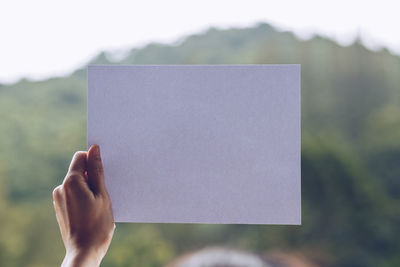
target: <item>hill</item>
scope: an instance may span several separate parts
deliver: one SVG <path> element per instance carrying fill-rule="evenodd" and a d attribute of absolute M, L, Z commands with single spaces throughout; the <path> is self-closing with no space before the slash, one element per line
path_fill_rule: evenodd
<path fill-rule="evenodd" d="M 400 57 L 386 50 L 370 51 L 358 41 L 349 46 L 341 46 L 329 39 L 317 36 L 307 40 L 299 40 L 292 32 L 281 32 L 266 24 L 260 24 L 250 28 L 221 30 L 212 28 L 205 32 L 189 36 L 173 44 L 152 43 L 140 49 L 134 48 L 120 61 L 112 61 L 109 52 L 103 52 L 87 64 L 259 64 L 300 63 L 302 67 L 302 169 L 303 223 L 302 227 L 229 225 L 221 226 L 199 225 L 121 225 L 104 266 L 129 266 L 132 262 L 142 266 L 159 266 L 181 252 L 211 244 L 222 244 L 259 251 L 275 248 L 299 251 L 326 265 L 353 266 L 394 266 L 400 264 L 399 230 L 400 169 Z M 67 77 L 59 77 L 37 82 L 22 80 L 12 85 L 0 85 L 0 111 L 1 120 L 0 143 L 0 196 L 5 204 L 0 205 L 0 218 L 9 218 L 0 234 L 0 261 L 10 263 L 6 266 L 34 265 L 51 266 L 58 263 L 56 255 L 60 257 L 62 250 L 50 204 L 51 190 L 62 180 L 73 152 L 86 147 L 86 65 Z M 133 253 L 126 253 L 126 246 L 131 247 Z M 48 236 L 47 241 L 40 240 L 41 236 Z M 10 239 L 10 232 L 17 236 Z M 45 230 L 40 225 L 49 225 Z"/>

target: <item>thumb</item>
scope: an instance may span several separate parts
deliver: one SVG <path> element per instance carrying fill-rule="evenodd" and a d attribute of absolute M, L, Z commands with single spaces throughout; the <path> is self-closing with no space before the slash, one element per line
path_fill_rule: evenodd
<path fill-rule="evenodd" d="M 101 158 L 100 151 L 100 147 L 97 145 L 92 145 L 89 150 L 87 156 L 87 170 L 88 182 L 89 186 L 95 195 L 97 194 L 101 194 L 105 192 L 104 177 L 104 173 Z"/>

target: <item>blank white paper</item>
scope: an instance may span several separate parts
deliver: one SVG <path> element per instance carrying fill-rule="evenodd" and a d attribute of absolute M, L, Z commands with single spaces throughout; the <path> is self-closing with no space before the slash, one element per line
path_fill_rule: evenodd
<path fill-rule="evenodd" d="M 88 66 L 88 146 L 95 143 L 100 145 L 107 188 L 111 198 L 115 222 L 212 223 L 237 224 L 301 224 L 301 197 L 300 164 L 301 145 L 300 130 L 300 65 L 171 65 L 115 66 Z"/>

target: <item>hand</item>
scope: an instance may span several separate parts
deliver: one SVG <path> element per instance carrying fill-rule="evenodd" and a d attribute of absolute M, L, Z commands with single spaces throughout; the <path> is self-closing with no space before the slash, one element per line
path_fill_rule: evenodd
<path fill-rule="evenodd" d="M 104 184 L 104 174 L 100 154 L 99 146 L 93 145 L 88 152 L 76 152 L 72 160 L 67 174 L 62 184 L 55 188 L 53 192 L 53 200 L 55 211 L 61 234 L 66 250 L 66 255 L 61 266 L 99 266 L 102 259 L 106 253 L 110 244 L 115 228 L 110 200 Z"/>

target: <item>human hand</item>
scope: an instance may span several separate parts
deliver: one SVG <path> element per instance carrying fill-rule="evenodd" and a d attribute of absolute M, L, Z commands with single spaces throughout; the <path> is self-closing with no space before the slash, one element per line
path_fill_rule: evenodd
<path fill-rule="evenodd" d="M 101 159 L 99 145 L 93 145 L 87 152 L 81 151 L 75 153 L 72 160 L 67 174 L 62 184 L 55 188 L 53 192 L 53 200 L 55 211 L 61 234 L 66 250 L 66 254 L 62 266 L 99 266 L 102 259 L 106 253 L 110 244 L 115 228 L 110 200 L 104 184 L 104 174 Z"/>

